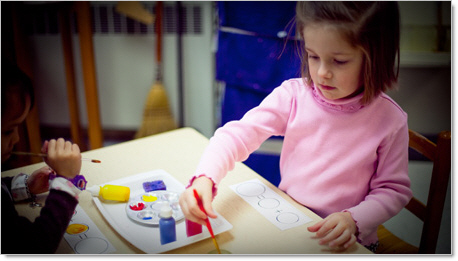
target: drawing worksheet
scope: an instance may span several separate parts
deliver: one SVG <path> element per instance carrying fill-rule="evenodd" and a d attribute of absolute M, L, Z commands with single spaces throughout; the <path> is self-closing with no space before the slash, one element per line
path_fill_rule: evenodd
<path fill-rule="evenodd" d="M 241 183 L 230 186 L 231 189 L 259 212 L 273 224 L 277 226 L 279 229 L 284 230 L 302 225 L 312 221 L 312 219 L 294 207 L 283 198 L 265 185 L 258 179 L 253 179 Z"/>

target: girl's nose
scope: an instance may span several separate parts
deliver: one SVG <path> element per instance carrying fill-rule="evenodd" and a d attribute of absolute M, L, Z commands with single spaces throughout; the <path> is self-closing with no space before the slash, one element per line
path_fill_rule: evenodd
<path fill-rule="evenodd" d="M 15 128 L 15 129 L 12 135 L 11 140 L 11 146 L 15 147 L 14 146 L 15 144 L 19 142 L 20 138 L 19 136 L 19 132 L 18 128 Z"/>
<path fill-rule="evenodd" d="M 319 68 L 318 73 L 319 76 L 323 78 L 327 78 L 328 79 L 332 77 L 332 73 L 330 69 L 323 63 L 322 63 Z"/>

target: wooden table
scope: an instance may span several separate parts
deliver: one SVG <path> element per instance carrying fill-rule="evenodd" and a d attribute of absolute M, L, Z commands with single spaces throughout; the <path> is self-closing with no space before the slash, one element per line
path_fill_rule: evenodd
<path fill-rule="evenodd" d="M 242 163 L 237 163 L 235 167 L 220 184 L 218 194 L 213 203 L 214 209 L 224 217 L 233 225 L 233 229 L 215 236 L 221 248 L 236 254 L 370 254 L 372 253 L 358 243 L 343 252 L 334 251 L 325 246 L 320 246 L 313 233 L 308 232 L 307 228 L 321 218 L 297 202 Z M 157 169 L 163 169 L 185 185 L 195 170 L 201 155 L 208 143 L 208 139 L 190 127 L 172 131 L 89 151 L 83 153 L 83 157 L 87 157 L 101 160 L 102 164 L 83 163 L 81 174 L 85 175 L 89 186 L 105 183 L 128 176 Z M 314 220 L 310 223 L 282 231 L 270 222 L 234 192 L 229 186 L 248 180 L 257 178 L 285 199 L 295 207 Z M 113 229 L 98 210 L 89 193 L 83 192 L 80 197 L 79 204 L 102 232 L 116 248 L 116 254 L 142 254 L 143 252 L 128 242 Z M 164 253 L 173 254 L 205 254 L 215 249 L 210 237 L 204 240 Z M 2 172 L 2 177 L 15 175 L 21 172 L 29 174 L 34 170 L 44 165 L 44 163 L 37 163 L 21 168 Z M 39 214 L 40 208 L 31 209 L 26 203 L 17 204 L 18 212 L 32 220 Z M 57 254 L 75 253 L 63 238 L 58 249 Z M 46 194 L 38 195 L 38 201 L 44 202 Z"/>

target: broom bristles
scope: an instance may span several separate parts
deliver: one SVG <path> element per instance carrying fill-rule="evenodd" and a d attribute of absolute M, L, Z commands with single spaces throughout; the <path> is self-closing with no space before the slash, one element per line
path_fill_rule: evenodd
<path fill-rule="evenodd" d="M 150 90 L 146 100 L 145 107 L 143 115 L 143 120 L 140 128 L 135 135 L 135 138 L 139 138 L 163 132 L 175 129 L 177 128 L 174 118 L 170 110 L 166 93 L 165 89 L 160 82 L 156 82 Z"/>

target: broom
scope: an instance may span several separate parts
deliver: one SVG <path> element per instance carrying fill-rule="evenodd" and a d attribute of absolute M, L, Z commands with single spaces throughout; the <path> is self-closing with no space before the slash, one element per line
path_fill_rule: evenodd
<path fill-rule="evenodd" d="M 146 100 L 143 116 L 143 120 L 140 128 L 135 135 L 135 138 L 139 138 L 175 129 L 177 128 L 175 121 L 169 107 L 168 100 L 165 89 L 162 83 L 162 61 L 161 57 L 162 47 L 162 13 L 163 9 L 161 1 L 157 1 L 156 10 L 157 47 L 156 49 L 157 55 L 156 54 L 157 62 L 157 67 L 156 78 L 150 90 Z"/>

